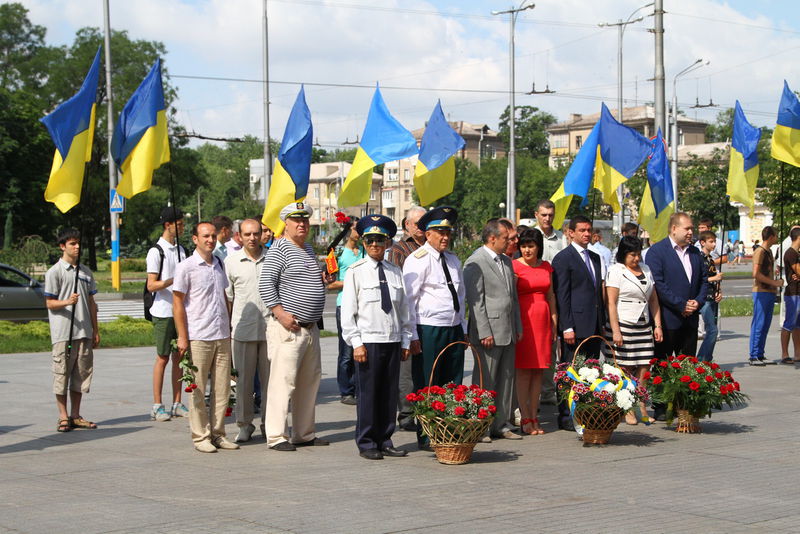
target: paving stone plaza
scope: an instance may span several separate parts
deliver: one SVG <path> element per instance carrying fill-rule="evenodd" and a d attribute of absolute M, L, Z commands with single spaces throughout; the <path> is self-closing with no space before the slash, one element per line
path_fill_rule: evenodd
<path fill-rule="evenodd" d="M 149 420 L 150 381 L 153 356 L 152 348 L 96 350 L 93 389 L 83 402 L 83 415 L 99 424 L 98 431 L 55 432 L 57 414 L 51 392 L 50 358 L 48 353 L 0 355 L 0 532 L 63 533 L 220 532 L 284 533 L 327 532 L 646 532 L 797 532 L 800 515 L 798 503 L 800 420 L 797 389 L 800 367 L 781 365 L 754 367 L 746 366 L 749 318 L 725 318 L 714 360 L 732 372 L 750 398 L 748 407 L 720 412 L 703 421 L 702 435 L 680 435 L 660 424 L 619 427 L 608 446 L 584 448 L 573 433 L 556 430 L 554 407 L 543 406 L 545 435 L 477 445 L 471 464 L 459 466 L 440 465 L 431 453 L 417 451 L 413 432 L 396 432 L 395 445 L 410 451 L 409 457 L 370 462 L 359 457 L 353 440 L 355 409 L 340 403 L 335 380 L 336 338 L 323 338 L 323 378 L 317 405 L 318 434 L 332 442 L 330 447 L 304 448 L 292 453 L 269 451 L 260 436 L 237 451 L 224 451 L 211 455 L 194 452 L 185 418 L 157 424 Z M 767 356 L 777 360 L 781 352 L 775 323 L 767 344 Z M 227 431 L 235 436 L 235 425 L 230 418 Z"/>

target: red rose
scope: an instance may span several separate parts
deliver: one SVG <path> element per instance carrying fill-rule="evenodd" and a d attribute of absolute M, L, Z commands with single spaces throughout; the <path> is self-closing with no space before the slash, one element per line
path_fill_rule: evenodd
<path fill-rule="evenodd" d="M 700 386 L 700 384 L 696 382 L 692 381 L 689 385 L 689 388 L 694 391 L 695 391 L 699 390 Z"/>
<path fill-rule="evenodd" d="M 184 391 L 188 393 L 191 393 L 192 392 L 192 388 L 188 386 L 187 386 Z"/>
<path fill-rule="evenodd" d="M 661 384 L 663 380 L 662 377 L 658 376 L 657 376 L 655 377 L 654 377 L 652 382 L 654 386 L 655 385 Z"/>
<path fill-rule="evenodd" d="M 482 401 L 481 397 L 477 396 L 472 399 L 472 400 L 474 404 L 476 404 L 480 405 L 482 402 Z"/>
<path fill-rule="evenodd" d="M 680 355 L 676 358 L 681 361 L 687 358 L 687 356 L 685 355 Z"/>
<path fill-rule="evenodd" d="M 680 368 L 681 366 L 682 365 L 678 362 L 674 362 L 671 364 L 672 368 Z"/>
<path fill-rule="evenodd" d="M 492 399 L 496 398 L 497 394 L 497 392 L 492 390 L 486 390 Z"/>
<path fill-rule="evenodd" d="M 456 384 L 455 384 L 451 382 L 451 383 L 446 384 L 445 388 L 450 389 L 454 389 L 456 388 Z"/>
<path fill-rule="evenodd" d="M 652 358 L 649 363 L 651 364 L 649 365 L 655 365 L 658 361 L 658 359 L 656 358 Z"/>
<path fill-rule="evenodd" d="M 717 372 L 716 371 L 715 376 L 718 379 L 722 379 L 724 377 L 723 373 L 719 372 Z"/>
<path fill-rule="evenodd" d="M 668 367 L 668 363 L 665 361 L 661 361 L 660 363 L 659 361 L 659 366 L 663 368 L 664 368 Z"/>
<path fill-rule="evenodd" d="M 417 398 L 417 394 L 413 393 L 410 393 L 405 396 L 406 400 L 410 402 L 416 402 Z"/>
<path fill-rule="evenodd" d="M 690 358 L 690 362 L 694 364 L 696 364 L 700 361 L 695 357 L 691 357 L 693 358 Z"/>
<path fill-rule="evenodd" d="M 700 374 L 704 374 L 706 373 L 706 369 L 704 367 L 700 366 L 695 368 L 695 371 Z"/>
<path fill-rule="evenodd" d="M 714 381 L 714 378 L 711 376 L 707 375 L 706 377 L 705 375 L 705 380 L 710 383 Z"/>
<path fill-rule="evenodd" d="M 728 393 L 728 387 L 725 385 L 721 386 L 720 387 L 720 393 L 723 395 L 727 395 Z"/>
<path fill-rule="evenodd" d="M 724 373 L 725 377 L 731 378 L 730 377 L 732 376 L 730 372 L 729 371 L 725 371 Z"/>
<path fill-rule="evenodd" d="M 736 391 L 740 391 L 740 384 L 737 382 L 733 382 L 733 386 Z"/>
<path fill-rule="evenodd" d="M 461 416 L 465 415 L 466 411 L 464 407 L 460 406 L 457 406 L 454 411 L 454 414 L 457 416 Z"/>
<path fill-rule="evenodd" d="M 495 414 L 497 409 L 495 405 L 490 405 L 489 407 L 488 405 L 488 410 L 491 414 Z"/>
<path fill-rule="evenodd" d="M 719 365 L 715 363 L 712 362 L 710 365 L 711 369 L 714 370 L 718 369 L 719 367 Z"/>
<path fill-rule="evenodd" d="M 686 383 L 691 381 L 691 377 L 688 375 L 682 375 L 679 380 L 682 382 Z"/>
<path fill-rule="evenodd" d="M 480 408 L 477 414 L 478 419 L 483 419 L 487 417 L 488 415 L 488 413 L 486 409 Z"/>
<path fill-rule="evenodd" d="M 434 410 L 442 412 L 445 411 L 446 407 L 445 403 L 444 403 L 440 401 L 434 401 L 431 405 L 431 406 Z"/>
<path fill-rule="evenodd" d="M 466 399 L 466 395 L 463 393 L 459 392 L 455 392 L 454 395 L 454 400 L 457 402 L 462 402 Z"/>
<path fill-rule="evenodd" d="M 676 360 L 675 356 L 669 356 L 668 358 L 668 362 L 669 360 L 670 362 Z"/>
<path fill-rule="evenodd" d="M 232 409 L 230 406 L 226 408 L 225 417 L 230 417 L 232 413 Z"/>
<path fill-rule="evenodd" d="M 651 378 L 651 374 L 649 371 L 645 371 L 642 378 L 644 379 L 642 380 L 647 380 Z"/>

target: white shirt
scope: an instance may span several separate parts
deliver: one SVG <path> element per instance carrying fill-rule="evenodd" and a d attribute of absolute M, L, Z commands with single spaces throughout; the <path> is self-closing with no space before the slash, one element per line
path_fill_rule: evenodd
<path fill-rule="evenodd" d="M 180 250 L 180 259 L 178 256 L 178 245 L 170 243 L 161 236 L 157 243 L 163 251 L 164 255 L 164 260 L 160 280 L 167 280 L 174 277 L 176 267 L 180 260 L 184 260 L 188 257 L 186 251 L 181 245 Z M 169 318 L 173 317 L 173 304 L 172 285 L 156 292 L 154 302 L 149 311 L 153 317 L 164 318 Z M 146 268 L 148 273 L 158 274 L 161 260 L 159 250 L 153 246 L 148 252 L 146 260 Z"/>
<path fill-rule="evenodd" d="M 196 250 L 191 256 L 180 263 L 176 269 L 173 286 L 173 290 L 185 294 L 184 305 L 186 313 L 189 341 L 210 341 L 230 338 L 230 322 L 226 303 L 225 290 L 229 284 L 221 260 L 212 255 L 212 263 L 208 264 Z"/>
<path fill-rule="evenodd" d="M 414 326 L 411 320 L 403 280 L 402 271 L 395 265 L 386 261 L 382 262 L 392 304 L 392 309 L 388 314 L 382 310 L 378 267 L 378 263 L 369 256 L 352 264 L 347 270 L 342 291 L 341 314 L 342 338 L 349 345 L 355 348 L 367 343 L 389 343 L 400 342 L 403 349 L 409 348 L 413 333 Z"/>
<path fill-rule="evenodd" d="M 594 273 L 595 283 L 599 283 L 603 281 L 604 277 L 602 276 L 604 273 L 602 256 L 600 261 L 601 265 L 601 273 L 599 274 L 595 271 L 593 263 L 590 256 L 589 261 L 592 267 L 592 272 Z M 588 247 L 585 249 L 579 245 L 574 242 L 570 243 L 575 249 L 578 253 L 584 265 L 586 262 L 584 251 L 588 251 L 590 249 Z"/>
<path fill-rule="evenodd" d="M 588 246 L 589 249 L 595 252 L 600 256 L 601 262 L 601 266 L 602 278 L 605 279 L 609 267 L 612 263 L 611 258 L 611 251 L 599 241 L 595 243 Z"/>
<path fill-rule="evenodd" d="M 268 312 L 259 294 L 258 285 L 265 255 L 268 249 L 264 248 L 261 256 L 255 261 L 248 256 L 245 250 L 231 252 L 224 261 L 225 270 L 229 283 L 225 293 L 228 301 L 232 303 L 231 323 L 232 329 L 232 338 L 238 341 L 248 342 L 255 341 L 266 341 L 266 319 Z"/>
<path fill-rule="evenodd" d="M 548 237 L 541 228 L 537 226 L 536 228 L 542 233 L 543 239 L 543 251 L 542 260 L 547 261 L 551 263 L 556 254 L 564 248 L 564 242 L 562 234 L 557 230 L 553 229 L 551 234 Z"/>
<path fill-rule="evenodd" d="M 675 252 L 679 260 L 683 266 L 687 280 L 691 282 L 692 274 L 693 270 L 691 264 L 689 253 L 689 245 L 681 247 L 673 240 L 670 235 L 669 239 L 671 247 Z"/>
<path fill-rule="evenodd" d="M 413 326 L 420 324 L 431 326 L 454 326 L 461 324 L 465 335 L 467 331 L 467 324 L 465 316 L 465 290 L 461 265 L 456 255 L 448 251 L 444 253 L 449 272 L 456 291 L 459 304 L 459 311 L 455 312 L 452 296 L 447 284 L 439 254 L 429 243 L 425 243 L 404 261 L 403 276 L 408 298 L 408 305 Z M 413 340 L 418 338 L 416 328 L 413 328 Z"/>

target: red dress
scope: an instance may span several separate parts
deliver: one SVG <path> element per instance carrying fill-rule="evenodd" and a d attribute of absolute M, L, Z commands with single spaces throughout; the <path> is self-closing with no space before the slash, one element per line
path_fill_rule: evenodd
<path fill-rule="evenodd" d="M 512 262 L 514 271 L 517 277 L 517 287 L 523 333 L 522 339 L 516 346 L 515 368 L 524 369 L 544 369 L 550 367 L 552 355 L 552 320 L 550 307 L 546 297 L 551 285 L 551 274 L 553 270 L 550 264 L 544 260 L 538 267 L 531 267 L 516 260 Z"/>

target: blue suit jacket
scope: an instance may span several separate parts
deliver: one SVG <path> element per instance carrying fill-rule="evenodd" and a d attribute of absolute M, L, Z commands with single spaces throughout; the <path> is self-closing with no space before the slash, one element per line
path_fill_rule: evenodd
<path fill-rule="evenodd" d="M 695 300 L 702 306 L 705 302 L 708 285 L 707 279 L 708 275 L 700 252 L 696 247 L 689 245 L 688 250 L 692 271 L 691 280 L 687 280 L 684 268 L 672 246 L 669 236 L 653 245 L 646 253 L 646 263 L 651 269 L 662 313 L 662 322 L 665 329 L 677 329 L 685 325 L 697 327 L 699 314 L 699 310 L 688 317 L 683 317 L 682 313 L 688 300 Z"/>
<path fill-rule="evenodd" d="M 552 261 L 554 284 L 558 310 L 559 333 L 563 334 L 564 330 L 572 328 L 577 338 L 581 339 L 597 334 L 601 334 L 605 319 L 602 290 L 601 265 L 599 255 L 590 250 L 589 254 L 596 274 L 597 284 L 594 283 L 581 256 L 571 244 L 556 254 Z"/>

